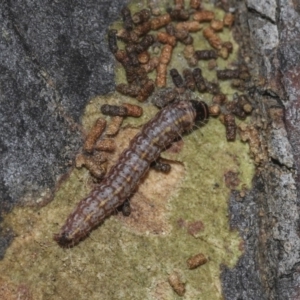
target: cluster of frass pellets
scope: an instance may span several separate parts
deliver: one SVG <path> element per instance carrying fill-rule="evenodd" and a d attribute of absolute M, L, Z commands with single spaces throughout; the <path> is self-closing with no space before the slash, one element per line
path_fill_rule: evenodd
<path fill-rule="evenodd" d="M 203 77 L 201 68 L 197 67 L 198 60 L 209 60 L 212 69 L 216 67 L 215 61 L 219 57 L 227 59 L 234 49 L 231 41 L 222 41 L 218 34 L 225 27 L 231 28 L 234 22 L 234 14 L 227 12 L 222 20 L 216 19 L 214 11 L 202 9 L 201 0 L 191 0 L 188 8 L 184 8 L 184 0 L 175 0 L 173 8 L 167 9 L 167 13 L 162 14 L 160 10 L 153 1 L 149 1 L 149 8 L 132 14 L 128 7 L 124 7 L 121 12 L 123 21 L 123 28 L 118 30 L 112 29 L 108 31 L 108 42 L 110 50 L 125 69 L 127 83 L 118 84 L 115 89 L 120 93 L 135 98 L 142 103 L 157 89 L 152 101 L 157 106 L 161 108 L 174 101 L 181 99 L 186 91 L 197 91 L 201 93 L 209 93 L 213 95 L 213 104 L 210 110 L 212 116 L 221 115 L 220 119 L 226 127 L 226 134 L 227 140 L 234 141 L 236 134 L 236 127 L 234 115 L 242 119 L 251 112 L 252 106 L 245 95 L 235 97 L 234 101 L 230 103 L 225 95 L 220 92 L 218 81 L 210 82 Z M 242 91 L 245 87 L 245 82 L 251 78 L 246 66 L 241 66 L 237 69 L 216 70 L 217 80 L 232 80 L 232 86 Z M 184 69 L 182 75 L 175 68 L 168 70 L 168 65 L 172 57 L 172 53 L 178 42 L 184 45 L 183 55 L 187 62 L 188 68 Z M 191 34 L 196 32 L 201 33 L 212 47 L 208 50 L 194 50 L 194 39 Z M 149 49 L 159 44 L 160 51 L 159 55 L 152 55 Z M 174 88 L 166 87 L 168 73 L 174 84 Z M 156 79 L 152 81 L 147 74 L 156 70 Z M 124 49 L 119 49 L 117 39 L 125 43 Z"/>
<path fill-rule="evenodd" d="M 139 106 L 128 103 L 124 103 L 121 105 L 110 105 L 106 104 L 101 107 L 101 112 L 105 115 L 111 116 L 110 122 L 107 125 L 107 121 L 101 117 L 97 119 L 87 134 L 83 147 L 83 151 L 76 156 L 76 167 L 79 168 L 83 167 L 87 168 L 95 180 L 101 180 L 105 176 L 107 169 L 107 164 L 110 153 L 114 152 L 116 148 L 114 137 L 118 132 L 122 124 L 124 118 L 129 116 L 132 117 L 140 117 L 144 110 Z"/>

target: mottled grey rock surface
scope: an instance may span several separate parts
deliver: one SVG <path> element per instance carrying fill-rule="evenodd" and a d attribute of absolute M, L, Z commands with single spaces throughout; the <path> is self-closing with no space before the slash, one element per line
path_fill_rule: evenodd
<path fill-rule="evenodd" d="M 1 138 L 0 143 L 1 166 L 0 171 L 0 194 L 2 211 L 8 211 L 15 203 L 25 201 L 35 204 L 52 196 L 54 186 L 60 176 L 66 172 L 73 157 L 81 142 L 81 135 L 77 124 L 87 102 L 95 95 L 108 93 L 114 89 L 113 57 L 108 50 L 106 39 L 107 28 L 118 16 L 124 1 L 25 1 L 4 1 L 0 7 L 0 24 L 1 28 L 0 45 L 0 82 L 1 86 L 0 105 Z"/>

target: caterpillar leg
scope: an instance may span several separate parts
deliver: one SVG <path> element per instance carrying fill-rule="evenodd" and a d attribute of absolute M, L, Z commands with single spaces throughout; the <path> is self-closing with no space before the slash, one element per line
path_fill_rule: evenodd
<path fill-rule="evenodd" d="M 161 172 L 166 173 L 170 172 L 171 168 L 170 164 L 166 163 L 160 158 L 156 159 L 158 160 L 152 162 L 150 166 L 152 168 L 157 171 Z"/>

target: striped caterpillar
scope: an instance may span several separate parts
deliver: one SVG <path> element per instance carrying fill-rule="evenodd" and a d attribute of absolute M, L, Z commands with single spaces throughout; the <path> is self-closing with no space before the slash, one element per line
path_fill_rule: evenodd
<path fill-rule="evenodd" d="M 88 196 L 80 201 L 76 208 L 69 216 L 58 234 L 54 235 L 54 240 L 58 242 L 61 246 L 73 246 L 88 235 L 89 232 L 99 224 L 127 199 L 134 191 L 140 180 L 145 174 L 149 168 L 150 164 L 158 158 L 160 154 L 173 141 L 185 131 L 191 130 L 197 121 L 205 121 L 208 117 L 208 107 L 204 102 L 192 100 L 190 101 L 183 101 L 170 105 L 158 112 L 156 116 L 143 126 L 142 130 L 131 141 L 129 146 L 120 156 L 117 162 L 110 170 L 101 182 L 99 186 L 92 191 Z"/>

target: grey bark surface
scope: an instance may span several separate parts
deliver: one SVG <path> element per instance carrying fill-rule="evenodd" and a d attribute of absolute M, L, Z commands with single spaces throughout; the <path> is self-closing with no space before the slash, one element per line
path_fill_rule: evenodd
<path fill-rule="evenodd" d="M 249 0 L 244 3 L 237 3 L 240 29 L 244 34 L 244 54 L 252 56 L 249 64 L 254 81 L 254 87 L 250 92 L 258 107 L 257 127 L 260 128 L 261 138 L 265 141 L 268 153 L 268 159 L 259 166 L 253 182 L 253 188 L 246 197 L 242 199 L 233 193 L 230 202 L 231 224 L 232 228 L 238 228 L 245 242 L 245 253 L 239 261 L 236 267 L 230 270 L 224 267 L 222 275 L 224 293 L 226 299 L 300 299 L 300 271 L 299 264 L 300 260 L 299 217 L 299 169 L 300 165 L 299 146 L 300 124 L 298 118 L 300 96 L 299 83 L 300 59 L 300 7 L 298 1 L 263 1 Z"/>
<path fill-rule="evenodd" d="M 28 203 L 35 205 L 46 202 L 52 197 L 59 178 L 66 173 L 75 154 L 82 142 L 79 123 L 84 107 L 91 97 L 114 90 L 114 79 L 113 58 L 108 49 L 106 41 L 106 29 L 118 16 L 124 1 L 32 1 L 28 2 L 4 0 L 0 7 L 0 24 L 1 28 L 0 43 L 0 120 L 2 126 L 0 144 L 0 185 L 1 213 L 6 213 L 16 204 Z M 231 227 L 238 229 L 245 243 L 245 253 L 234 268 L 221 267 L 224 299 L 300 299 L 300 262 L 299 215 L 300 124 L 298 118 L 300 103 L 299 75 L 300 71 L 300 5 L 298 1 L 276 0 L 263 1 L 248 0 L 244 1 L 231 1 L 230 7 L 236 7 L 237 27 L 243 39 L 242 55 L 250 57 L 249 67 L 254 81 L 253 86 L 249 92 L 256 104 L 257 126 L 267 146 L 269 159 L 260 164 L 253 182 L 253 188 L 243 199 L 236 193 L 232 193 L 229 206 Z M 14 235 L 9 231 L 2 231 L 0 239 L 0 258 Z"/>

